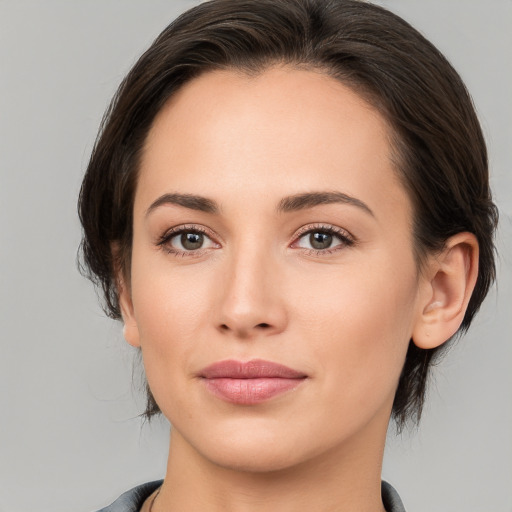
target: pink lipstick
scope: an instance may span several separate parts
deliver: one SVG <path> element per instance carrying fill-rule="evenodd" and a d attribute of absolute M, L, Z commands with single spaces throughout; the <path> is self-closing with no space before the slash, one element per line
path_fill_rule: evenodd
<path fill-rule="evenodd" d="M 199 376 L 204 382 L 207 389 L 216 396 L 226 401 L 243 405 L 251 405 L 263 402 L 297 387 L 307 378 L 306 374 L 273 362 L 257 359 L 246 362 L 231 360 L 226 360 L 215 363 L 207 367 L 200 372 Z"/>

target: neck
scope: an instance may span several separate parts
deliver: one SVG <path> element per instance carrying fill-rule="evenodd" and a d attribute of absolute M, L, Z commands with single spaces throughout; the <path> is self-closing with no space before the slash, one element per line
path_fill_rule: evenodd
<path fill-rule="evenodd" d="M 381 500 L 381 472 L 385 434 L 385 430 L 377 434 L 360 436 L 325 454 L 318 455 L 292 467 L 268 471 L 250 471 L 238 468 L 220 466 L 195 450 L 176 429 L 172 432 L 166 478 L 152 512 L 172 512 L 184 510 L 188 512 L 275 512 L 298 512 L 314 510 L 318 512 L 385 512 Z"/>

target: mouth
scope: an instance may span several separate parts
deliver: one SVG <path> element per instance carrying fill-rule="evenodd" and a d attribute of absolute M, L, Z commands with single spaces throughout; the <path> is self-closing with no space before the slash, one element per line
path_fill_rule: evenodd
<path fill-rule="evenodd" d="M 264 402 L 294 389 L 309 377 L 304 373 L 274 362 L 254 359 L 247 362 L 232 360 L 226 360 L 215 363 L 205 368 L 200 372 L 199 377 L 204 383 L 207 390 L 217 397 L 225 401 L 242 405 L 252 405 Z"/>

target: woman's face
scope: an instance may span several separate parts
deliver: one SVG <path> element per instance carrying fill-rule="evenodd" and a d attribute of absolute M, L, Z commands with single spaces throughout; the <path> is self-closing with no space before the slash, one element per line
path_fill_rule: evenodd
<path fill-rule="evenodd" d="M 184 86 L 159 113 L 149 134 L 142 159 L 134 206 L 134 230 L 130 290 L 122 294 L 126 338 L 131 344 L 141 346 L 148 381 L 158 405 L 176 429 L 174 435 L 201 456 L 222 466 L 261 470 L 283 469 L 326 454 L 347 453 L 383 441 L 397 384 L 418 311 L 419 278 L 413 254 L 411 204 L 392 167 L 387 124 L 374 108 L 336 80 L 312 71 L 273 68 L 254 78 L 226 70 L 207 73 Z"/>

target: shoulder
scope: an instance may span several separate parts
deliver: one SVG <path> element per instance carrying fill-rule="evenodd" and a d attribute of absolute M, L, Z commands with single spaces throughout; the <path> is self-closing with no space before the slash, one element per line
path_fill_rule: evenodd
<path fill-rule="evenodd" d="M 386 512 L 406 512 L 403 504 L 397 492 L 388 482 L 382 481 L 381 489 L 382 499 Z"/>
<path fill-rule="evenodd" d="M 146 498 L 162 484 L 163 480 L 157 480 L 140 485 L 124 493 L 110 505 L 98 511 L 99 512 L 139 512 Z"/>

